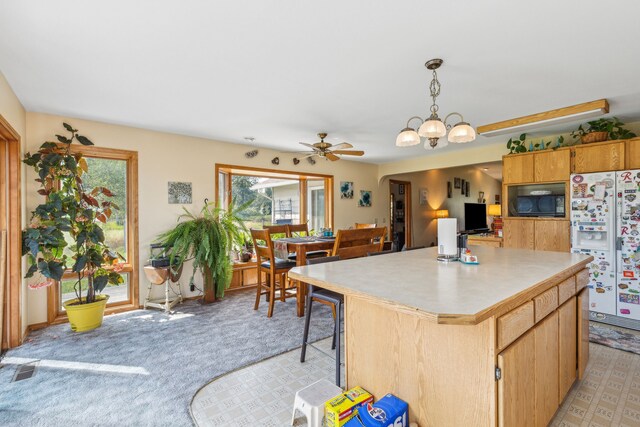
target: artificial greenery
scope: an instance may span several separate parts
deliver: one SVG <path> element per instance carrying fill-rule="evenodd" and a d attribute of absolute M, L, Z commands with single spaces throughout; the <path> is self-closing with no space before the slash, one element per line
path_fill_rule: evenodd
<path fill-rule="evenodd" d="M 236 208 L 233 202 L 227 210 L 215 206 L 211 203 L 206 203 L 198 216 L 183 208 L 185 213 L 178 218 L 179 223 L 172 229 L 158 236 L 160 243 L 169 248 L 167 252 L 171 263 L 177 270 L 186 260 L 193 259 L 193 269 L 190 281 L 192 285 L 196 271 L 200 270 L 203 276 L 205 299 L 208 295 L 215 294 L 215 298 L 223 298 L 225 289 L 230 285 L 233 272 L 229 254 L 234 244 L 244 244 L 247 229 L 239 215 L 253 201 L 250 201 Z"/>
<path fill-rule="evenodd" d="M 527 151 L 527 149 L 525 145 L 526 135 L 525 133 L 521 134 L 518 139 L 516 139 L 510 138 L 507 143 L 507 147 L 510 151 L 510 154 L 517 153 L 523 153 Z"/>
<path fill-rule="evenodd" d="M 74 141 L 86 146 L 94 144 L 66 122 L 62 124 L 71 137 L 56 135 L 58 142 L 44 142 L 36 153 L 26 153 L 23 162 L 34 168 L 38 176 L 36 180 L 40 185 L 38 193 L 47 199 L 32 212 L 30 226 L 22 232 L 22 254 L 27 255 L 31 266 L 24 277 L 29 278 L 38 272 L 46 278 L 44 284 L 49 285 L 56 281 L 61 281 L 66 270 L 70 267 L 77 278 L 74 288 L 79 304 L 95 302 L 97 295 L 110 283 L 116 285 L 123 283 L 123 277 L 112 268 L 121 257 L 109 249 L 105 242 L 105 235 L 99 223 L 106 223 L 118 206 L 108 199 L 114 196 L 110 190 L 101 186 L 90 189 L 83 184 L 83 175 L 88 172 L 87 162 L 80 153 L 72 153 L 71 148 Z M 82 298 L 84 288 L 87 296 Z"/>
<path fill-rule="evenodd" d="M 590 121 L 585 125 L 580 125 L 577 130 L 571 133 L 571 135 L 574 139 L 578 139 L 589 133 L 596 132 L 607 132 L 609 140 L 629 139 L 630 138 L 636 137 L 636 134 L 622 127 L 625 125 L 618 118 L 614 117 L 612 118 L 602 118 L 594 121 Z"/>

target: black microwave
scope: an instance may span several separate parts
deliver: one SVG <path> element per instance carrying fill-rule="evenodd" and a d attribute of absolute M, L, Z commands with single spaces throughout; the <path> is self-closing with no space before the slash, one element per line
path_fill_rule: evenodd
<path fill-rule="evenodd" d="M 537 195 L 517 196 L 516 205 L 516 216 L 545 217 L 565 217 L 565 196 L 548 194 L 549 195 Z"/>

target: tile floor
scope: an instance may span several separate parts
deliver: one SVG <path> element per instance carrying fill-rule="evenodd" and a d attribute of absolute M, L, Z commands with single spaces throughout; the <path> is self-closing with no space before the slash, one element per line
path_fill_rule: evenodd
<path fill-rule="evenodd" d="M 334 361 L 313 349 L 308 350 L 307 362 L 299 364 L 300 349 L 292 351 L 225 375 L 203 387 L 194 397 L 191 406 L 192 415 L 197 426 L 266 426 L 286 426 L 290 424 L 293 401 L 296 391 L 321 378 L 334 379 Z M 590 344 L 590 359 L 584 379 L 574 385 L 550 425 L 554 427 L 575 427 L 579 426 L 608 427 L 640 427 L 640 356 L 595 344 Z M 331 338 L 319 342 L 319 347 L 330 353 Z M 306 426 L 305 418 L 298 413 L 294 426 Z"/>

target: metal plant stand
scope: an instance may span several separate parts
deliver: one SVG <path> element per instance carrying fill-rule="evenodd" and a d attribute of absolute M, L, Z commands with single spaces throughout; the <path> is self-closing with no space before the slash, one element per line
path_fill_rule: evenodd
<path fill-rule="evenodd" d="M 144 270 L 149 282 L 147 295 L 144 304 L 144 310 L 149 307 L 162 309 L 166 312 L 169 313 L 175 305 L 183 301 L 183 297 L 181 292 L 179 280 L 182 270 L 182 266 L 177 272 L 173 273 L 169 267 L 161 267 L 145 266 Z M 150 298 L 151 292 L 153 285 L 164 285 L 164 298 L 154 299 Z M 178 291 L 176 293 L 171 287 L 171 283 L 177 283 L 177 287 Z M 170 295 L 171 291 L 174 295 Z"/>

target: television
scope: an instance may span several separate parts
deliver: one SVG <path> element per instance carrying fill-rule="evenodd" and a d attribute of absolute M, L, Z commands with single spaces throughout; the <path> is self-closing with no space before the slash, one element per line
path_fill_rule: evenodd
<path fill-rule="evenodd" d="M 487 221 L 486 204 L 480 203 L 465 203 L 464 210 L 464 231 L 484 231 L 488 230 Z"/>

